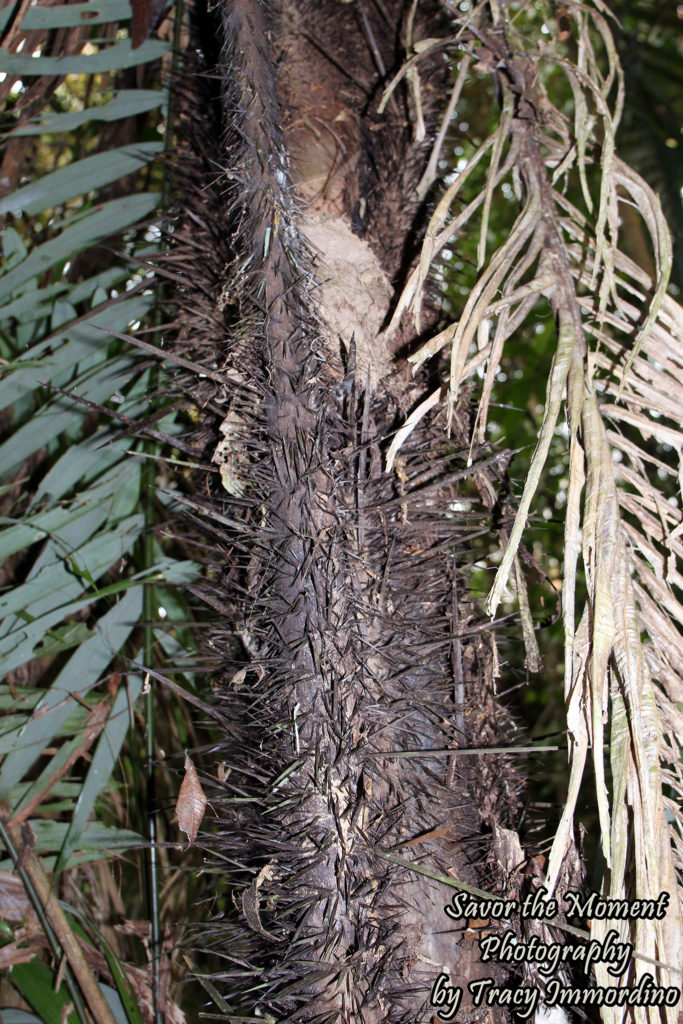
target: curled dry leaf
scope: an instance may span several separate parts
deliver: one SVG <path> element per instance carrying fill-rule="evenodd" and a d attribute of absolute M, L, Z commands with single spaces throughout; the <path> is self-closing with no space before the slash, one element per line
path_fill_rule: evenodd
<path fill-rule="evenodd" d="M 269 861 L 260 871 L 249 887 L 242 893 L 242 910 L 249 926 L 253 930 L 270 939 L 276 939 L 274 935 L 264 929 L 259 915 L 259 898 L 258 891 L 261 884 L 272 879 L 274 875 L 272 866 L 276 861 Z"/>
<path fill-rule="evenodd" d="M 205 810 L 207 799 L 200 784 L 196 769 L 192 760 L 186 752 L 185 757 L 185 775 L 180 789 L 176 806 L 176 812 L 180 830 L 186 833 L 190 845 L 195 841 Z"/>

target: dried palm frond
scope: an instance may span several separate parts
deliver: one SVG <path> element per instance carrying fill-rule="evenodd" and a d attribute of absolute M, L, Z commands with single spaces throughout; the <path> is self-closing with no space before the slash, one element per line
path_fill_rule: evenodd
<path fill-rule="evenodd" d="M 450 376 L 443 389 L 451 419 L 464 380 L 487 360 L 472 443 L 484 441 L 490 400 L 506 342 L 545 296 L 558 326 L 556 348 L 548 379 L 544 415 L 514 520 L 487 604 L 493 616 L 513 569 L 563 405 L 568 425 L 569 482 L 565 524 L 563 599 L 566 709 L 570 743 L 569 793 L 548 863 L 548 887 L 554 889 L 568 847 L 579 788 L 591 748 L 606 872 L 603 891 L 612 898 L 655 897 L 664 889 L 673 895 L 665 921 L 639 921 L 624 931 L 638 954 L 663 961 L 673 969 L 657 968 L 660 984 L 673 985 L 682 963 L 680 905 L 674 867 L 682 868 L 680 798 L 683 788 L 680 764 L 683 605 L 679 601 L 682 518 L 680 503 L 663 495 L 660 479 L 677 477 L 668 451 L 680 462 L 683 440 L 679 417 L 683 395 L 683 313 L 666 293 L 671 264 L 671 243 L 658 198 L 642 179 L 615 155 L 615 136 L 623 103 L 622 76 L 603 3 L 566 5 L 575 30 L 571 48 L 564 30 L 539 41 L 524 35 L 520 13 L 494 3 L 482 2 L 461 22 L 459 40 L 468 60 L 476 57 L 495 79 L 501 110 L 497 126 L 443 193 L 426 228 L 420 259 L 397 303 L 389 333 L 410 310 L 418 326 L 426 278 L 439 254 L 481 211 L 478 277 L 459 318 L 422 345 L 410 359 L 415 368 L 444 351 L 450 352 Z M 621 250 L 620 211 L 626 203 L 638 209 L 651 240 L 657 274 L 653 281 Z M 499 187 L 512 181 L 522 209 L 500 248 L 486 256 L 488 214 Z M 487 178 L 475 197 L 455 213 L 454 205 L 479 163 L 489 159 Z M 559 109 L 554 96 L 563 77 L 573 97 L 573 121 Z M 420 415 L 419 406 L 388 452 L 389 466 Z M 626 984 L 654 968 L 637 958 L 619 983 Z M 659 1011 L 632 1008 L 632 1020 L 659 1020 Z M 475 344 L 488 320 L 492 327 L 483 347 Z M 595 921 L 593 936 L 604 935 L 608 923 Z M 596 970 L 598 984 L 609 984 L 604 968 Z M 626 1010 L 613 1009 L 609 1020 L 622 1020 Z M 424 408 L 439 401 L 439 390 L 424 402 Z"/>

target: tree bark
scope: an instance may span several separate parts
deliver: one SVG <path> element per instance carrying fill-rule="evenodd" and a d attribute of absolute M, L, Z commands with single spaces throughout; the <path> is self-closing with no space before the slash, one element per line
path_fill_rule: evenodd
<path fill-rule="evenodd" d="M 222 417 L 206 435 L 221 477 L 208 502 L 222 549 L 213 601 L 223 620 L 214 639 L 232 665 L 224 692 L 226 785 L 219 798 L 222 826 L 206 847 L 224 857 L 237 911 L 216 924 L 212 945 L 229 964 L 229 1005 L 267 1020 L 395 1022 L 431 1020 L 430 989 L 441 971 L 467 992 L 467 980 L 486 974 L 460 929 L 443 913 L 452 891 L 435 879 L 386 859 L 391 855 L 469 884 L 480 884 L 486 856 L 485 827 L 514 817 L 520 781 L 500 757 L 457 754 L 457 749 L 497 742 L 505 717 L 490 697 L 494 643 L 465 596 L 461 572 L 473 559 L 473 539 L 485 528 L 483 511 L 465 515 L 457 498 L 496 457 L 475 451 L 475 466 L 446 439 L 441 414 L 424 420 L 393 474 L 384 473 L 383 455 L 392 432 L 419 395 L 398 356 L 415 340 L 406 334 L 390 347 L 380 335 L 397 285 L 411 260 L 411 236 L 424 213 L 414 192 L 429 152 L 412 142 L 410 97 L 397 92 L 383 120 L 375 113 L 382 89 L 403 61 L 403 35 L 410 4 L 395 0 L 366 4 L 291 0 L 267 9 L 256 0 L 226 0 L 213 14 L 222 39 L 220 104 L 223 120 L 218 182 L 209 196 L 197 160 L 188 203 L 193 223 L 185 244 L 187 270 L 205 283 L 188 289 L 181 336 L 225 377 L 226 387 L 206 400 Z M 421 78 L 427 118 L 439 101 L 447 70 L 442 62 Z M 194 151 L 210 152 L 216 134 L 188 114 L 185 127 Z"/>

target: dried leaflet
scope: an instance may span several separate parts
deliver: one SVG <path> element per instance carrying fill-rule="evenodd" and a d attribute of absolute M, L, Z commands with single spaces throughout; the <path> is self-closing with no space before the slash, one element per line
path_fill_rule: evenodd
<path fill-rule="evenodd" d="M 682 690 L 680 651 L 683 609 L 677 599 L 683 526 L 679 494 L 667 499 L 655 472 L 674 478 L 683 447 L 681 428 L 683 312 L 666 294 L 671 262 L 671 243 L 656 194 L 615 155 L 614 142 L 623 103 L 623 78 L 602 3 L 566 5 L 566 20 L 576 21 L 577 63 L 551 39 L 539 45 L 504 8 L 490 2 L 476 5 L 462 31 L 463 44 L 493 57 L 489 70 L 497 77 L 502 109 L 498 126 L 445 191 L 424 236 L 420 268 L 409 279 L 388 332 L 409 309 L 419 324 L 421 285 L 440 245 L 457 235 L 506 175 L 525 206 L 506 238 L 484 266 L 459 318 L 426 341 L 410 359 L 417 366 L 451 345 L 449 412 L 455 406 L 471 344 L 483 321 L 496 322 L 495 338 L 485 349 L 489 362 L 475 440 L 483 441 L 491 386 L 503 358 L 504 344 L 541 298 L 548 299 L 557 327 L 556 350 L 548 381 L 543 421 L 512 528 L 487 603 L 495 615 L 533 508 L 535 494 L 548 465 L 562 403 L 568 416 L 569 454 L 563 593 L 565 641 L 565 694 L 570 743 L 570 791 L 548 863 L 548 888 L 556 887 L 571 839 L 573 818 L 589 748 L 592 755 L 605 864 L 604 893 L 613 898 L 655 898 L 664 889 L 674 894 L 665 922 L 640 921 L 628 931 L 636 953 L 665 961 L 674 971 L 658 968 L 657 978 L 666 986 L 681 967 L 681 798 L 680 715 L 675 706 Z M 620 250 L 620 213 L 632 201 L 652 242 L 656 270 L 653 281 Z M 491 148 L 488 181 L 465 210 L 450 209 L 463 182 Z M 553 81 L 537 73 L 539 62 L 565 75 L 575 101 L 573 129 L 552 97 Z M 676 1020 L 674 1009 L 605 1008 L 603 1020 Z M 567 175 L 577 169 L 586 214 L 566 199 Z M 600 186 L 597 218 L 593 216 L 587 174 L 589 166 Z M 405 442 L 412 422 L 409 416 L 396 439 Z M 609 982 L 601 965 L 597 967 L 598 985 Z M 584 577 L 587 596 L 580 602 L 578 582 Z M 513 154 L 514 174 L 507 172 Z"/>
<path fill-rule="evenodd" d="M 194 844 L 200 824 L 203 818 L 207 800 L 199 780 L 195 766 L 192 760 L 186 752 L 185 757 L 185 775 L 179 793 L 176 805 L 176 812 L 180 830 L 186 833 L 190 845 Z"/>

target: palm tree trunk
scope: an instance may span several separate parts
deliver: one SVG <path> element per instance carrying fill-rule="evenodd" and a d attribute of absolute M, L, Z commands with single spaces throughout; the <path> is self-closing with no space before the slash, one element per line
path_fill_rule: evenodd
<path fill-rule="evenodd" d="M 466 601 L 460 575 L 482 526 L 483 513 L 464 515 L 456 501 L 461 483 L 496 462 L 480 456 L 468 470 L 466 454 L 445 443 L 441 417 L 425 418 L 393 475 L 384 471 L 383 450 L 404 411 L 415 401 L 407 375 L 380 335 L 395 284 L 410 259 L 411 233 L 422 214 L 414 192 L 428 155 L 411 141 L 409 99 L 398 93 L 384 122 L 374 113 L 383 86 L 401 61 L 400 43 L 409 6 L 401 2 L 362 5 L 289 3 L 268 11 L 256 0 L 233 0 L 213 13 L 224 42 L 221 60 L 224 131 L 216 210 L 227 271 L 213 253 L 212 290 L 199 310 L 194 288 L 186 336 L 195 349 L 210 350 L 235 389 L 227 395 L 215 453 L 223 484 L 211 494 L 225 546 L 213 602 L 231 619 L 218 633 L 232 667 L 225 690 L 227 782 L 220 799 L 222 828 L 210 845 L 219 848 L 236 889 L 236 913 L 217 923 L 211 945 L 230 965 L 230 1004 L 272 1020 L 397 1022 L 427 1019 L 431 986 L 443 970 L 457 986 L 485 972 L 444 909 L 451 892 L 424 869 L 477 885 L 484 859 L 483 822 L 508 821 L 517 807 L 518 780 L 501 758 L 456 754 L 457 748 L 486 745 L 500 736 L 502 713 L 491 700 L 493 641 Z M 209 238 L 206 190 L 197 183 L 193 252 L 202 245 L 195 226 L 201 218 Z M 422 85 L 426 95 L 438 91 L 443 74 L 436 65 Z M 398 854 L 421 870 L 412 870 L 386 858 Z M 203 273 L 196 256 L 189 259 L 192 274 Z M 220 315 L 228 331 L 219 341 Z"/>

